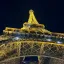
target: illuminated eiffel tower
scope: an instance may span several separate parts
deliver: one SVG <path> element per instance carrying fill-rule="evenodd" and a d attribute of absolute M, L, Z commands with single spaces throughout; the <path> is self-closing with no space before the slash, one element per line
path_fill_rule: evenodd
<path fill-rule="evenodd" d="M 6 27 L 4 31 L 3 29 L 3 35 L 0 36 L 0 64 L 64 64 L 64 34 L 62 33 L 57 33 L 51 32 L 46 29 L 45 28 L 44 24 L 39 24 L 34 15 L 34 11 L 32 10 L 30 10 L 29 13 L 29 17 L 28 22 L 26 22 L 24 23 L 22 28 L 14 28 Z M 37 59 L 35 58 L 36 56 L 37 58 Z"/>

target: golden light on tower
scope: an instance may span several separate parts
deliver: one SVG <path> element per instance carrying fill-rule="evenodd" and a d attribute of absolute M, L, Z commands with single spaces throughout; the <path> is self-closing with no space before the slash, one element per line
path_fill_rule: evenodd
<path fill-rule="evenodd" d="M 50 58 L 50 64 L 64 64 L 64 33 L 55 33 L 50 31 L 46 29 L 45 28 L 44 24 L 39 24 L 36 18 L 35 17 L 34 12 L 35 11 L 31 10 L 29 12 L 29 17 L 28 21 L 24 23 L 22 28 L 14 28 L 6 27 L 4 31 L 3 29 L 3 35 L 0 36 L 0 64 L 20 64 L 21 61 L 25 62 L 24 61 L 25 57 L 32 56 L 37 56 L 38 58 L 38 62 L 39 64 L 43 64 L 44 62 L 44 58 Z M 23 60 L 20 59 L 23 58 Z M 34 64 L 34 62 L 32 63 Z"/>
<path fill-rule="evenodd" d="M 28 23 L 31 24 L 39 24 L 34 15 L 34 11 L 32 10 L 29 11 L 29 16 Z"/>

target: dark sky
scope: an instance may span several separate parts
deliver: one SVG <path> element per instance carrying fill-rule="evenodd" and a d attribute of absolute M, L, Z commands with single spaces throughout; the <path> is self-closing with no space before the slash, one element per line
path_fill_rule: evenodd
<path fill-rule="evenodd" d="M 29 14 L 30 13 L 28 13 L 30 9 L 33 9 L 35 13 L 35 15 L 37 19 L 39 22 L 40 23 L 45 24 L 47 29 L 54 32 L 64 32 L 64 3 L 58 0 L 59 1 L 53 0 L 31 0 L 33 1 L 29 0 L 0 0 L 0 33 L 2 33 L 2 30 L 7 26 L 11 27 L 15 27 L 19 28 L 23 26 L 21 25 L 26 21 L 28 20 Z"/>

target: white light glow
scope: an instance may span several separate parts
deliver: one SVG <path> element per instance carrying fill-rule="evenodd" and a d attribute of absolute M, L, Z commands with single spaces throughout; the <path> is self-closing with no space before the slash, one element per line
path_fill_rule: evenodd
<path fill-rule="evenodd" d="M 51 41 L 51 39 L 47 39 L 47 41 Z"/>
<path fill-rule="evenodd" d="M 16 40 L 17 40 L 20 38 L 18 37 L 13 38 Z"/>
<path fill-rule="evenodd" d="M 63 42 L 57 41 L 58 44 L 61 44 Z"/>

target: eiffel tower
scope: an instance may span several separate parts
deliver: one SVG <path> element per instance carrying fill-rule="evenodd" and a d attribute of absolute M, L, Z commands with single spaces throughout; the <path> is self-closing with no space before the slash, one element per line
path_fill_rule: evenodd
<path fill-rule="evenodd" d="M 16 28 L 6 27 L 4 31 L 3 29 L 3 33 L 4 34 L 0 35 L 0 64 L 64 64 L 64 33 L 55 33 L 50 31 L 46 29 L 45 30 L 45 25 L 43 24 L 39 24 L 35 17 L 34 12 L 35 11 L 31 10 L 29 12 L 29 17 L 28 22 L 23 23 L 23 27 L 21 28 Z"/>

